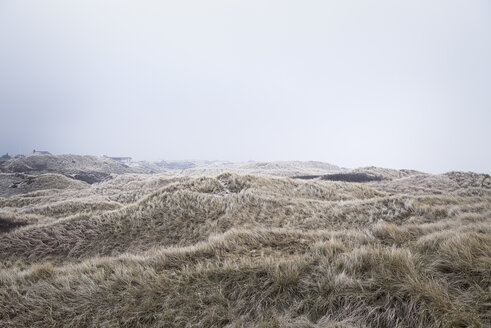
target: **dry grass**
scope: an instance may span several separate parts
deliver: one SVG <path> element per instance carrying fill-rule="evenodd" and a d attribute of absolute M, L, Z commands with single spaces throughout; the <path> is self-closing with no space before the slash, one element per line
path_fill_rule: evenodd
<path fill-rule="evenodd" d="M 43 190 L 56 189 L 74 189 L 79 190 L 89 187 L 86 183 L 68 178 L 62 175 L 58 174 L 28 175 L 19 173 L 15 174 L 7 173 L 0 173 L 0 197 L 5 197 Z"/>
<path fill-rule="evenodd" d="M 436 176 L 410 171 L 399 173 L 370 168 L 365 170 L 386 175 L 386 180 L 361 184 L 326 181 L 308 181 L 252 175 L 222 174 L 216 177 L 190 178 L 174 174 L 148 175 L 129 174 L 117 176 L 112 180 L 82 188 L 46 189 L 0 199 L 0 220 L 23 223 L 0 235 L 0 326 L 11 327 L 245 327 L 489 327 L 491 323 L 491 192 L 487 175 L 456 173 Z"/>
<path fill-rule="evenodd" d="M 132 172 L 130 168 L 125 165 L 107 158 L 94 156 L 65 154 L 66 155 L 54 155 L 30 154 L 24 157 L 11 159 L 3 163 L 0 167 L 3 172 L 22 173 L 20 172 L 47 173 L 53 172 L 63 174 L 71 174 L 81 172 L 93 172 L 93 171 L 119 174 Z"/>
<path fill-rule="evenodd" d="M 202 163 L 197 163 L 196 167 L 180 171 L 177 174 L 195 177 L 208 176 L 213 177 L 225 173 L 230 172 L 238 174 L 243 174 L 267 176 L 274 176 L 289 177 L 310 174 L 316 174 L 320 175 L 335 172 L 340 172 L 346 170 L 339 167 L 328 163 L 312 161 L 305 162 L 297 161 L 279 161 L 277 162 L 262 162 L 240 163 L 231 163 L 225 164 L 221 163 L 205 165 L 198 165 Z"/>

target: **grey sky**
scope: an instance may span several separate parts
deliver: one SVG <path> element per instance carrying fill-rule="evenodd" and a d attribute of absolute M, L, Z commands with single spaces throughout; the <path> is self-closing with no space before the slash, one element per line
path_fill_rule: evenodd
<path fill-rule="evenodd" d="M 491 172 L 491 2 L 487 0 L 338 1 L 232 0 L 135 1 L 117 0 L 24 1 L 2 0 L 0 4 L 0 152 L 25 153 L 35 148 L 61 153 L 125 155 L 140 159 L 226 159 L 236 161 L 251 160 L 321 160 L 348 167 L 371 165 L 398 168 L 413 168 L 431 172 L 454 170 Z"/>

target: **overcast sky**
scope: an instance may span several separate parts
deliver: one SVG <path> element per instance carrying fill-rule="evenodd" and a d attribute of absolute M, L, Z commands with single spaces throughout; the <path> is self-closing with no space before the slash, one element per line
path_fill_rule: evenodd
<path fill-rule="evenodd" d="M 235 0 L 185 0 L 175 1 L 77 0 L 41 1 L 1 0 L 0 5 L 0 153 L 26 153 L 36 149 L 60 153 L 130 156 L 136 159 L 219 159 L 236 161 L 257 160 L 320 160 L 347 167 L 373 165 L 395 168 L 411 168 L 432 172 L 455 170 L 491 172 L 491 0 L 334 1 Z"/>

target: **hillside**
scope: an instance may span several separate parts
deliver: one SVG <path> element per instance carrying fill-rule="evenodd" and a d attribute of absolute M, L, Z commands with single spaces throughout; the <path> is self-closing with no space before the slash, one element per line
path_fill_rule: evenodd
<path fill-rule="evenodd" d="M 33 175 L 48 173 L 56 173 L 64 175 L 74 179 L 83 181 L 90 184 L 103 181 L 111 178 L 111 174 L 140 173 L 158 173 L 162 171 L 158 166 L 145 162 L 138 162 L 130 166 L 124 164 L 105 157 L 100 157 L 88 155 L 74 155 L 70 154 L 58 155 L 52 155 L 38 154 L 34 153 L 24 157 L 14 158 L 4 162 L 0 163 L 0 172 L 9 173 L 25 173 Z"/>
<path fill-rule="evenodd" d="M 191 177 L 188 171 L 156 174 L 123 174 L 93 185 L 52 174 L 39 174 L 35 179 L 67 179 L 76 183 L 32 184 L 21 193 L 5 195 L 0 201 L 0 326 L 145 327 L 489 327 L 491 323 L 489 304 L 491 297 L 491 183 L 489 175 L 457 172 L 435 175 L 406 170 L 402 171 L 368 168 L 353 170 L 296 162 L 242 165 L 240 169 L 252 169 L 256 174 L 221 173 L 215 176 Z M 363 173 L 381 176 L 380 180 L 363 183 L 271 176 L 294 172 L 308 174 Z M 3 174 L 12 180 L 17 175 Z"/>
<path fill-rule="evenodd" d="M 1 171 L 8 173 L 47 173 L 74 174 L 82 171 L 85 172 L 95 171 L 107 173 L 117 173 L 119 174 L 132 172 L 128 166 L 110 159 L 101 157 L 86 155 L 70 155 L 72 154 L 58 155 L 30 154 L 24 157 L 10 159 L 2 164 Z"/>
<path fill-rule="evenodd" d="M 0 197 L 6 197 L 19 194 L 26 194 L 34 191 L 54 189 L 73 189 L 78 190 L 89 187 L 86 183 L 72 179 L 60 174 L 29 175 L 20 173 L 13 174 L 9 173 L 0 173 Z"/>

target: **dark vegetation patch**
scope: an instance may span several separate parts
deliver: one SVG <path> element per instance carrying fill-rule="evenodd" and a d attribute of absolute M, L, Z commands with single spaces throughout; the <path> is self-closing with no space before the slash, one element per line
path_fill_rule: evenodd
<path fill-rule="evenodd" d="M 291 178 L 296 179 L 301 179 L 308 180 L 317 179 L 321 177 L 321 175 L 302 175 L 300 176 L 294 176 Z"/>
<path fill-rule="evenodd" d="M 74 178 L 72 179 L 83 181 L 89 184 L 92 184 L 97 183 L 111 179 L 111 175 L 107 173 L 101 172 L 83 172 L 76 174 L 67 177 Z"/>
<path fill-rule="evenodd" d="M 384 179 L 382 177 L 364 173 L 336 173 L 338 174 L 316 175 L 308 175 L 294 176 L 291 178 L 298 179 L 309 180 L 318 179 L 332 181 L 357 182 L 361 182 L 380 181 Z"/>
<path fill-rule="evenodd" d="M 321 176 L 321 180 L 337 181 L 352 182 L 362 182 L 379 181 L 383 180 L 383 178 L 379 176 L 372 175 L 364 173 L 340 173 L 336 174 L 332 174 L 326 175 Z"/>
<path fill-rule="evenodd" d="M 0 233 L 4 233 L 21 226 L 27 225 L 27 223 L 23 222 L 16 222 L 6 219 L 0 218 Z"/>

